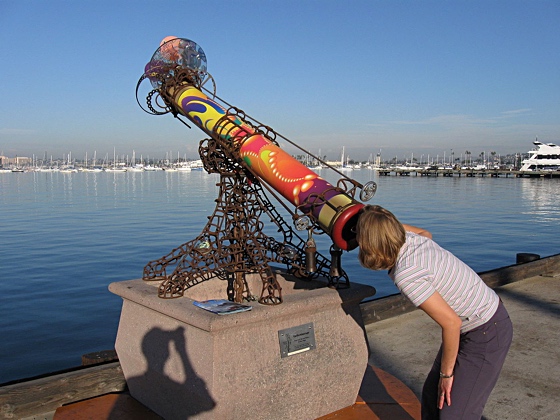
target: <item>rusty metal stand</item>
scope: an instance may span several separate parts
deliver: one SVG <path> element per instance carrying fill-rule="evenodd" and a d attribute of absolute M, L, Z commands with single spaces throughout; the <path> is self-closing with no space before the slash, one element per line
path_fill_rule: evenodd
<path fill-rule="evenodd" d="M 312 273 L 306 270 L 305 242 L 289 226 L 268 199 L 259 180 L 221 153 L 219 144 L 213 138 L 202 141 L 199 150 L 206 170 L 210 173 L 220 173 L 219 192 L 214 212 L 198 237 L 176 248 L 160 259 L 149 262 L 144 268 L 143 279 L 147 281 L 162 280 L 157 294 L 163 298 L 173 298 L 183 296 L 185 290 L 213 277 L 228 281 L 227 291 L 228 299 L 236 302 L 249 301 L 258 299 L 250 292 L 245 276 L 249 273 L 259 273 L 263 283 L 258 303 L 273 305 L 282 303 L 282 292 L 270 263 L 279 263 L 285 265 L 290 273 L 302 278 L 313 278 L 322 275 L 329 279 L 329 285 L 339 285 L 341 277 L 343 286 L 348 283 L 347 274 L 341 270 L 331 273 L 329 260 L 317 253 L 313 256 L 318 269 Z M 264 224 L 260 219 L 263 214 L 268 215 L 282 237 L 280 241 L 263 233 Z"/>

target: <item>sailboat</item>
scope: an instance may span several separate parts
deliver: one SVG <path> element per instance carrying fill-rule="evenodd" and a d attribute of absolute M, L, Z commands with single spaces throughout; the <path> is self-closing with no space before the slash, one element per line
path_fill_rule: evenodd
<path fill-rule="evenodd" d="M 127 167 L 127 171 L 134 172 L 144 172 L 144 167 L 142 163 L 136 164 L 135 150 L 133 150 L 132 159 L 131 165 Z"/>
<path fill-rule="evenodd" d="M 311 163 L 306 164 L 307 167 L 312 170 L 320 170 L 324 167 L 323 166 L 318 159 L 313 159 L 313 162 Z M 319 149 L 318 154 L 319 157 L 321 154 L 321 149 Z"/>
<path fill-rule="evenodd" d="M 118 163 L 116 157 L 116 151 L 114 147 L 114 155 L 113 164 L 111 167 L 105 168 L 105 171 L 108 172 L 120 172 L 118 173 L 126 172 L 126 168 Z"/>
<path fill-rule="evenodd" d="M 11 172 L 18 173 L 23 173 L 24 171 L 24 169 L 23 168 L 19 166 L 19 161 L 17 155 L 15 159 L 16 161 L 16 166 L 11 169 Z"/>
<path fill-rule="evenodd" d="M 97 165 L 96 162 L 96 151 L 94 151 L 94 155 L 91 168 L 88 168 L 89 172 L 102 172 L 103 170 L 103 168 Z"/>
<path fill-rule="evenodd" d="M 78 172 L 76 168 L 74 166 L 72 162 L 71 151 L 68 155 L 68 157 L 67 164 L 63 166 L 60 170 L 61 173 L 74 173 Z"/>
<path fill-rule="evenodd" d="M 342 149 L 341 160 L 341 165 L 338 169 L 338 170 L 345 171 L 352 171 L 353 169 L 352 167 L 348 165 L 347 160 L 345 163 L 345 148 L 343 145 Z M 346 159 L 348 160 L 347 156 Z"/>
<path fill-rule="evenodd" d="M 189 162 L 185 161 L 178 163 L 177 168 L 178 171 L 186 172 L 190 172 L 192 169 Z"/>

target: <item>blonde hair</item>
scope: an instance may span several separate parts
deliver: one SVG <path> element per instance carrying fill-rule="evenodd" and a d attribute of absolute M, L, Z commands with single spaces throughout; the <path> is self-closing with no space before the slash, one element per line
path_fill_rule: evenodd
<path fill-rule="evenodd" d="M 362 266 L 374 270 L 390 269 L 395 265 L 399 252 L 405 241 L 405 230 L 403 226 L 391 212 L 378 205 L 366 205 L 360 212 L 359 218 L 356 227 L 356 238 L 360 248 L 358 257 Z"/>

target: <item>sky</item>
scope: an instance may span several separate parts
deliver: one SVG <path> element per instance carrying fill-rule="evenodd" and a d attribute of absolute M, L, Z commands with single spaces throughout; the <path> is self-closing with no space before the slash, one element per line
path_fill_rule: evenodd
<path fill-rule="evenodd" d="M 0 153 L 9 156 L 63 157 L 70 153 L 75 158 L 110 155 L 164 158 L 167 154 L 198 158 L 198 142 L 207 136 L 196 127 L 189 129 L 169 115 L 151 116 L 136 104 L 135 88 L 145 66 L 163 38 L 170 35 L 193 40 L 205 50 L 210 72 L 217 84 L 217 95 L 309 152 L 335 160 L 344 148 L 350 159 L 366 161 L 371 154 L 381 153 L 383 158 L 432 156 L 490 153 L 504 154 L 530 151 L 536 136 L 540 141 L 560 143 L 560 1 L 554 0 L 456 0 L 452 1 L 340 0 L 133 1 L 0 0 Z M 280 145 L 292 154 L 299 152 L 279 138 Z"/>

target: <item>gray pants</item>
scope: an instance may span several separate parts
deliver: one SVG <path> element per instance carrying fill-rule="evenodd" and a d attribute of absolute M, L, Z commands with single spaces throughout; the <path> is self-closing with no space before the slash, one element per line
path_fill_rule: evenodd
<path fill-rule="evenodd" d="M 441 363 L 442 349 L 438 353 L 431 370 L 425 382 L 422 393 L 422 420 L 440 419 L 467 420 L 481 419 L 484 407 L 489 396 L 497 381 L 511 343 L 513 335 L 512 323 L 506 310 L 501 301 L 493 317 L 486 323 L 468 332 L 461 334 L 458 357 L 455 365 L 453 385 L 451 393 L 451 406 L 445 404 L 442 410 L 437 409 L 439 376 Z"/>

